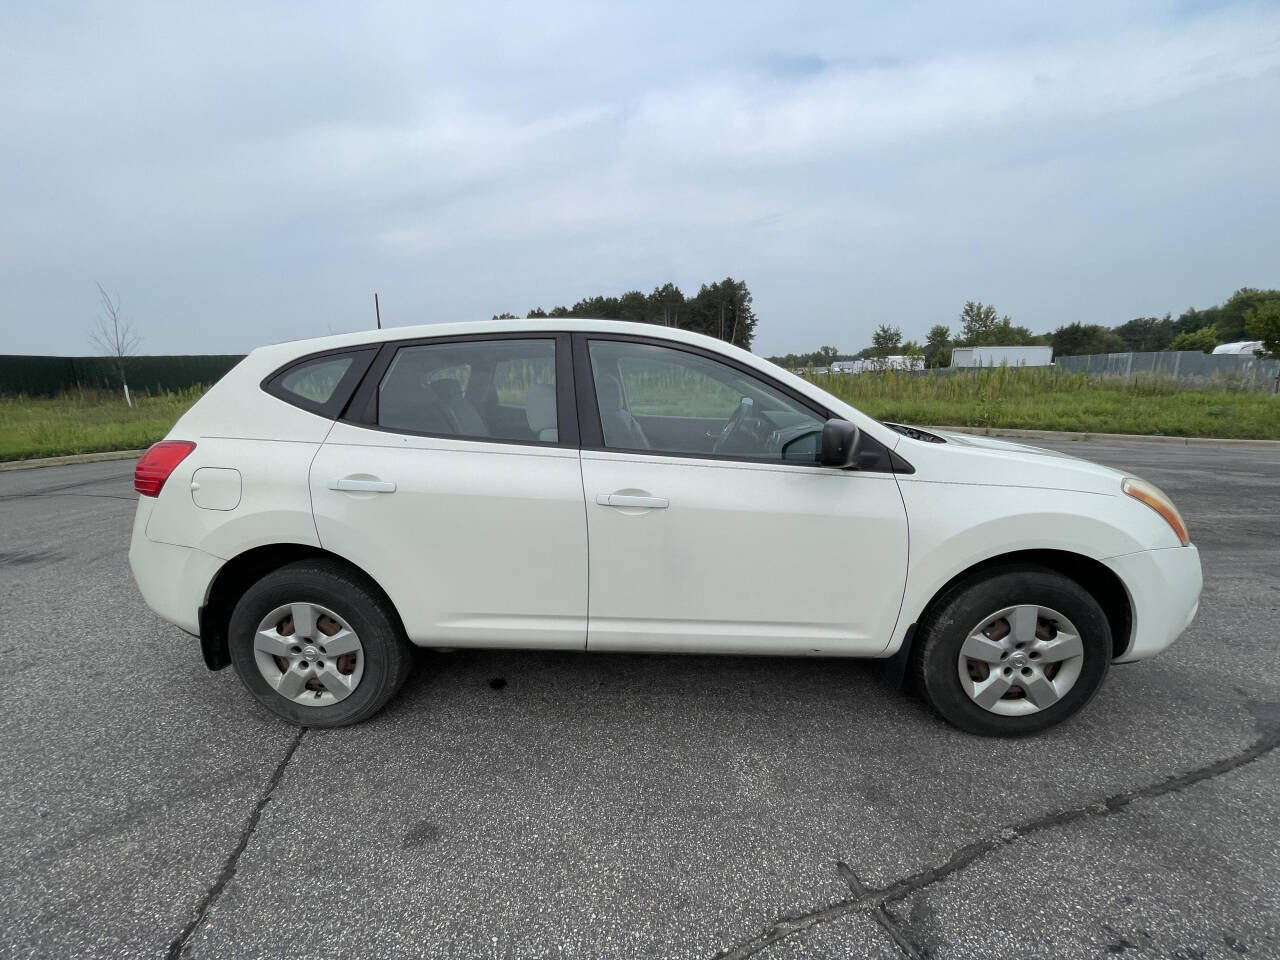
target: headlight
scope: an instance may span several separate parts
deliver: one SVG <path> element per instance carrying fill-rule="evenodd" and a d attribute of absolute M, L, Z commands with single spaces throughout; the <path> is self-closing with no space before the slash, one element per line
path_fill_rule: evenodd
<path fill-rule="evenodd" d="M 1124 493 L 1145 504 L 1159 514 L 1169 525 L 1183 546 L 1189 545 L 1190 541 L 1186 524 L 1171 500 L 1156 486 L 1137 478 L 1125 478 L 1122 482 L 1122 489 Z"/>

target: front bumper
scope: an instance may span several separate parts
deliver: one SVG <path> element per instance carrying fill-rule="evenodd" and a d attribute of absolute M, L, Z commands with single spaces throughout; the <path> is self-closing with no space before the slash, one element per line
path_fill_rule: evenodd
<path fill-rule="evenodd" d="M 208 588 L 217 572 L 225 561 L 197 549 L 159 542 L 146 538 L 146 527 L 151 505 L 141 498 L 133 529 L 129 553 L 129 561 L 134 578 L 147 605 L 160 616 L 191 634 L 199 636 L 198 611 L 205 602 Z"/>
<path fill-rule="evenodd" d="M 1198 551 L 1193 545 L 1143 551 L 1102 561 L 1116 573 L 1127 589 L 1133 613 L 1129 644 L 1115 662 L 1129 662 L 1148 658 L 1165 649 L 1189 626 L 1197 611 L 1202 584 L 1202 573 Z"/>

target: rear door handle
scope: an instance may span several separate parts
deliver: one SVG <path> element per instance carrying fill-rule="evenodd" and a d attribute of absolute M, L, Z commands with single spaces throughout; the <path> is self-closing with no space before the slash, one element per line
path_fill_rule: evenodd
<path fill-rule="evenodd" d="M 329 489 L 339 491 L 390 493 L 395 492 L 397 488 L 395 482 L 374 479 L 342 478 L 333 480 L 329 484 Z"/>
<path fill-rule="evenodd" d="M 663 497 L 643 496 L 615 494 L 598 494 L 595 499 L 597 504 L 605 506 L 659 509 L 665 509 L 669 507 L 669 500 Z"/>

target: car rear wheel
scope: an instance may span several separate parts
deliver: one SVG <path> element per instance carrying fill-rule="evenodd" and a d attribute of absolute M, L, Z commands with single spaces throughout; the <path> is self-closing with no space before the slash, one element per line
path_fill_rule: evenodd
<path fill-rule="evenodd" d="M 333 727 L 357 723 L 379 711 L 404 683 L 412 662 L 411 649 L 386 601 L 362 578 L 339 564 L 322 561 L 306 561 L 287 565 L 265 576 L 245 592 L 232 614 L 228 639 L 231 659 L 242 682 L 259 702 L 281 717 L 302 726 Z"/>
<path fill-rule="evenodd" d="M 1044 730 L 1071 717 L 1091 699 L 1103 681 L 1111 660 L 1112 640 L 1107 617 L 1095 599 L 1075 581 L 1047 569 L 1027 566 L 999 568 L 950 588 L 920 626 L 913 657 L 917 688 L 944 719 L 969 732 L 985 735 L 1020 736 Z"/>

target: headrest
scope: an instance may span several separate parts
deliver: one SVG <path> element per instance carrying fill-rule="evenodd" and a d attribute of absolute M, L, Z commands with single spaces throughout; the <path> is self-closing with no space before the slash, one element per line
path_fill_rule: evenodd
<path fill-rule="evenodd" d="M 610 412 L 623 408 L 623 396 L 620 382 L 613 376 L 605 374 L 596 377 L 596 391 L 601 410 Z"/>
<path fill-rule="evenodd" d="M 554 384 L 539 383 L 529 386 L 526 398 L 526 415 L 530 429 L 536 434 L 557 427 L 556 406 L 556 391 Z"/>
<path fill-rule="evenodd" d="M 462 399 L 463 393 L 460 381 L 452 378 L 443 378 L 431 381 L 431 386 L 437 395 L 446 403 Z"/>

